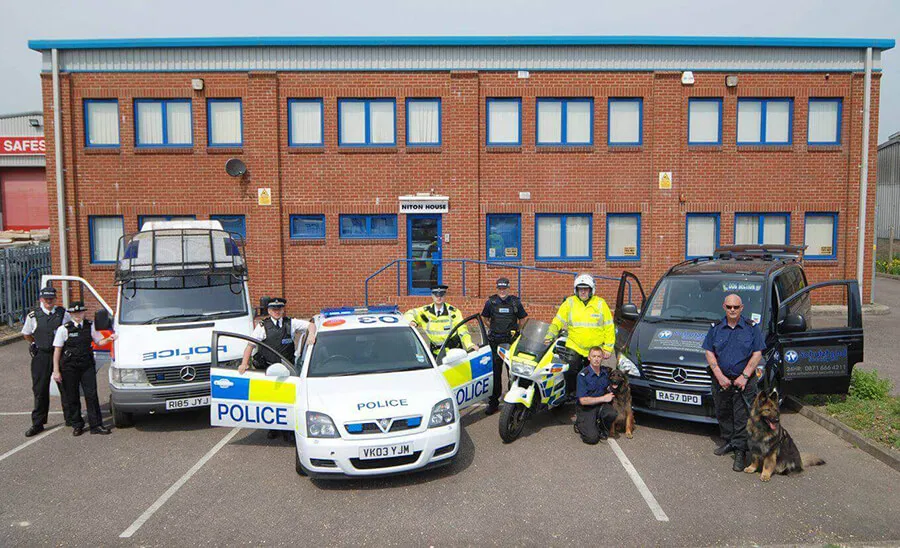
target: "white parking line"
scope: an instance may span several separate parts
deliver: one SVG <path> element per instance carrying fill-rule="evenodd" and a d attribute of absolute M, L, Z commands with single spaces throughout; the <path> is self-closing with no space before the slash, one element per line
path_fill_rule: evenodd
<path fill-rule="evenodd" d="M 47 436 L 60 429 L 60 425 L 56 425 L 33 437 L 29 440 L 13 449 L 1 455 L 0 456 L 0 462 L 12 455 Z"/>
<path fill-rule="evenodd" d="M 27 415 L 31 415 L 33 411 L 26 411 L 24 412 L 0 412 L 0 416 L 12 416 Z M 62 414 L 62 412 L 60 411 L 50 411 L 49 414 Z"/>
<path fill-rule="evenodd" d="M 129 538 L 160 508 L 208 461 L 225 445 L 235 436 L 240 429 L 235 427 L 178 480 L 171 486 L 137 519 L 123 532 L 118 536 L 121 538 Z"/>
<path fill-rule="evenodd" d="M 653 513 L 657 521 L 663 521 L 668 522 L 669 518 L 662 509 L 657 501 L 644 482 L 635 468 L 615 440 L 609 438 L 608 442 L 611 447 L 633 482 Z"/>

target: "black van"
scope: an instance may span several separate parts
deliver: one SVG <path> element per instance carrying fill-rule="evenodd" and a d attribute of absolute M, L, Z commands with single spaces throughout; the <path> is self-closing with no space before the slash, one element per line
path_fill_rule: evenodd
<path fill-rule="evenodd" d="M 853 366 L 863 360 L 863 331 L 860 293 L 856 280 L 831 281 L 809 285 L 802 264 L 802 246 L 727 246 L 717 249 L 714 256 L 685 261 L 670 268 L 646 298 L 640 282 L 632 273 L 624 272 L 620 281 L 614 317 L 617 329 L 616 344 L 618 367 L 629 374 L 634 409 L 660 416 L 710 423 L 716 422 L 711 392 L 712 377 L 701 345 L 711 325 L 724 318 L 723 302 L 726 295 L 736 293 L 743 299 L 745 317 L 761 327 L 767 347 L 757 372 L 761 388 L 781 399 L 786 394 L 847 393 Z M 848 305 L 846 315 L 811 317 L 812 303 L 837 303 Z"/>

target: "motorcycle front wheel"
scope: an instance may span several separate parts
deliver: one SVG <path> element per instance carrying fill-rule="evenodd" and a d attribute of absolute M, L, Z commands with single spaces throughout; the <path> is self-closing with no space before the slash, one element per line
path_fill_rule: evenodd
<path fill-rule="evenodd" d="M 528 415 L 529 409 L 524 405 L 520 403 L 513 404 L 507 403 L 503 403 L 499 419 L 499 434 L 504 443 L 510 443 L 516 440 L 521 434 L 524 428 Z"/>

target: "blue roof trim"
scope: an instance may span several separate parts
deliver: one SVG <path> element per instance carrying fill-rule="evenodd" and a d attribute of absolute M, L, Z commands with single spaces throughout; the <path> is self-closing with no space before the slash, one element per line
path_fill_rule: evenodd
<path fill-rule="evenodd" d="M 894 39 L 843 38 L 753 37 L 657 36 L 406 36 L 384 37 L 360 36 L 356 37 L 206 37 L 182 38 L 90 39 L 65 39 L 29 40 L 28 48 L 38 51 L 53 49 L 122 49 L 145 48 L 198 48 L 208 47 L 311 46 L 326 47 L 349 46 L 363 47 L 408 46 L 619 46 L 627 45 L 642 46 L 754 47 L 857 48 L 892 49 L 895 45 Z"/>

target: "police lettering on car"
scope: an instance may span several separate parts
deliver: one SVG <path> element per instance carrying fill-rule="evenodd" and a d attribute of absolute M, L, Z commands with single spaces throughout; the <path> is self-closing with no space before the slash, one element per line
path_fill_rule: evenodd
<path fill-rule="evenodd" d="M 520 331 L 519 321 L 527 317 L 527 313 L 518 297 L 509 293 L 510 281 L 505 277 L 499 277 L 496 283 L 497 293 L 490 296 L 487 300 L 481 313 L 483 317 L 489 319 L 490 327 L 488 338 L 492 349 L 494 380 L 493 390 L 489 399 L 486 414 L 490 415 L 498 411 L 499 401 L 502 391 L 502 385 L 500 381 L 502 377 L 503 363 L 497 352 L 498 345 L 511 343 Z"/>

